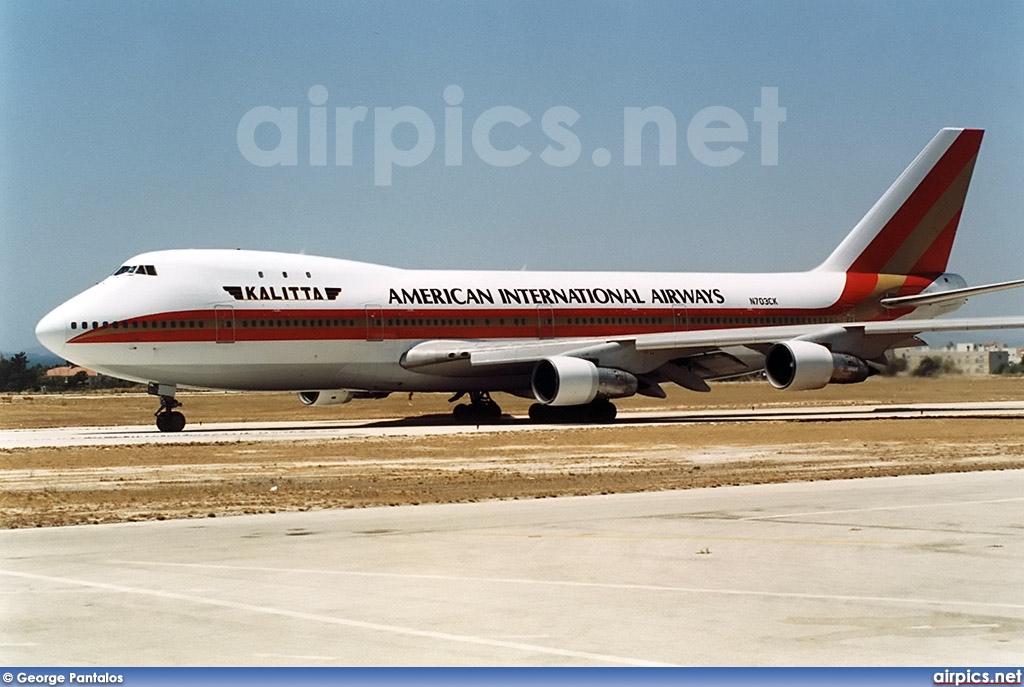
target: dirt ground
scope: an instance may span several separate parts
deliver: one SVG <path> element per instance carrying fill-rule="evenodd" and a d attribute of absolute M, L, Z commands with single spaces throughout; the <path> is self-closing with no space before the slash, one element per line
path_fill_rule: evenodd
<path fill-rule="evenodd" d="M 0 527 L 13 528 L 320 509 L 677 489 L 742 484 L 1024 467 L 1024 423 L 1017 419 L 970 418 L 956 421 L 932 419 L 825 422 L 729 422 L 546 428 L 510 433 L 473 432 L 448 436 L 347 437 L 330 440 L 0 450 Z M 792 394 L 780 393 L 758 383 L 718 384 L 710 395 L 670 389 L 668 400 L 630 399 L 618 403 L 621 410 L 695 408 L 762 408 L 780 406 L 1022 400 L 1024 380 L 1017 378 L 974 379 L 948 376 L 939 380 L 873 379 L 859 385 Z M 324 408 L 306 408 L 291 394 L 179 394 L 191 425 L 205 422 L 412 417 L 450 412 L 446 397 L 437 395 L 402 396 Z M 155 400 L 137 393 L 81 396 L 8 395 L 0 397 L 0 430 L 45 426 L 149 424 Z M 504 396 L 497 399 L 509 414 L 524 415 L 529 402 Z"/>

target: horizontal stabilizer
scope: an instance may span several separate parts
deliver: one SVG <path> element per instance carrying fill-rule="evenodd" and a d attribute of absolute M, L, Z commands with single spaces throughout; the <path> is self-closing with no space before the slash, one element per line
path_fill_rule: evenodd
<path fill-rule="evenodd" d="M 880 301 L 881 305 L 887 308 L 917 307 L 938 304 L 965 299 L 973 296 L 1021 287 L 1024 286 L 1024 279 L 992 284 L 962 288 L 945 291 L 897 297 L 885 298 Z"/>

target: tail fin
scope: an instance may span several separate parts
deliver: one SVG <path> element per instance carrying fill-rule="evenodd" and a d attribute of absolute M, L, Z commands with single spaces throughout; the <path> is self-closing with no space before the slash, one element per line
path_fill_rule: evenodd
<path fill-rule="evenodd" d="M 817 270 L 934 277 L 945 271 L 984 131 L 977 129 L 945 128 L 940 131 Z"/>

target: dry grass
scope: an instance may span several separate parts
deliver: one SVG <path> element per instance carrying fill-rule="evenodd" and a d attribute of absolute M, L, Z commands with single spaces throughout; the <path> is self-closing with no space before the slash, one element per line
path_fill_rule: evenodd
<path fill-rule="evenodd" d="M 452 436 L 349 438 L 324 441 L 127 446 L 0 451 L 0 526 L 8 528 L 396 504 L 467 501 L 719 486 L 733 484 L 1024 467 L 1024 424 L 1016 420 L 985 419 L 945 420 L 917 419 L 837 422 L 741 422 L 541 429 L 509 433 L 471 433 Z M 1024 386 L 1021 379 L 972 379 L 952 377 L 938 380 L 880 380 L 804 394 L 783 394 L 756 384 L 720 384 L 711 395 L 673 392 L 667 400 L 634 399 L 619 404 L 623 409 L 693 407 L 747 408 L 793 404 L 889 403 L 1020 400 Z M 324 408 L 304 408 L 294 396 L 279 394 L 196 394 L 183 397 L 191 422 L 412 416 L 448 412 L 444 396 L 421 395 Z M 137 424 L 149 421 L 154 399 L 141 396 L 108 395 L 84 398 L 21 396 L 0 399 L 0 422 L 5 428 L 65 424 Z M 509 413 L 525 413 L 527 402 L 505 397 L 499 400 Z"/>

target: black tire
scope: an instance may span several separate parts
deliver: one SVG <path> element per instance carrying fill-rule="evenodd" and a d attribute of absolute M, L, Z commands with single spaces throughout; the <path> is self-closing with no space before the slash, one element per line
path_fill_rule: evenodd
<path fill-rule="evenodd" d="M 170 412 L 160 413 L 156 417 L 156 424 L 158 429 L 162 432 L 179 432 L 185 427 L 186 421 L 185 417 L 181 412 L 175 411 Z"/>
<path fill-rule="evenodd" d="M 454 407 L 453 412 L 453 416 L 456 422 L 467 424 L 487 424 L 496 423 L 500 420 L 502 413 L 500 406 L 492 401 L 487 403 L 460 404 Z"/>
<path fill-rule="evenodd" d="M 480 406 L 481 416 L 481 422 L 492 424 L 500 421 L 502 414 L 500 406 L 497 403 L 491 402 Z"/>
<path fill-rule="evenodd" d="M 174 411 L 169 414 L 170 418 L 170 432 L 178 432 L 182 431 L 186 424 L 185 416 L 180 412 Z"/>
<path fill-rule="evenodd" d="M 530 406 L 529 416 L 534 422 L 554 424 L 558 423 L 573 424 L 600 424 L 613 422 L 617 414 L 617 407 L 609 400 L 598 400 L 586 405 L 570 406 L 550 406 L 537 403 Z"/>
<path fill-rule="evenodd" d="M 611 401 L 605 400 L 599 400 L 591 403 L 588 408 L 589 421 L 596 423 L 609 423 L 615 420 L 617 413 L 617 408 Z"/>

